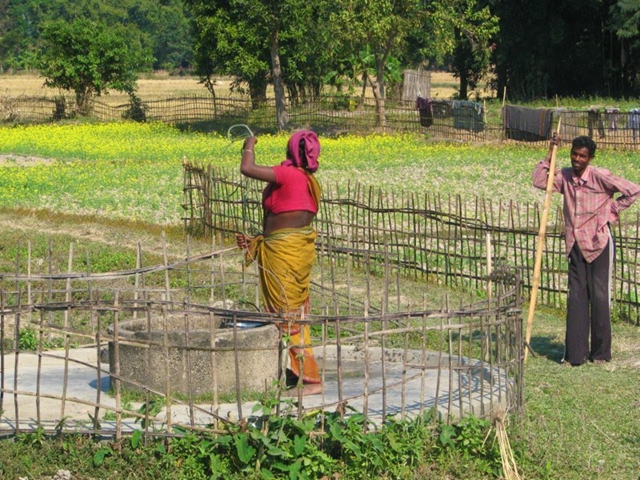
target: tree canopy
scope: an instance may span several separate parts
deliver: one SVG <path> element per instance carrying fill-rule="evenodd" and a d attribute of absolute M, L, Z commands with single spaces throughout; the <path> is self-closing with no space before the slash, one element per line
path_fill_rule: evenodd
<path fill-rule="evenodd" d="M 127 40 L 127 35 L 122 28 L 118 29 L 110 28 L 104 24 L 82 19 L 73 21 L 69 23 L 61 21 L 53 22 L 46 25 L 42 33 L 44 52 L 41 58 L 41 74 L 46 78 L 45 85 L 75 92 L 77 110 L 81 113 L 87 112 L 90 99 L 95 95 L 100 96 L 107 88 L 134 94 L 136 87 L 137 72 L 145 60 L 145 51 L 133 42 Z"/>
<path fill-rule="evenodd" d="M 0 71 L 8 69 L 34 69 L 38 66 L 37 52 L 43 47 L 42 32 L 45 25 L 54 21 L 70 22 L 79 19 L 96 21 L 113 28 L 127 27 L 127 38 L 134 38 L 145 48 L 151 51 L 154 59 L 152 67 L 156 69 L 167 69 L 171 70 L 188 67 L 191 62 L 191 42 L 189 16 L 180 0 L 0 0 Z"/>
<path fill-rule="evenodd" d="M 595 96 L 628 97 L 640 94 L 640 0 L 539 0 L 532 2 L 518 0 L 103 0 L 0 0 L 0 71 L 38 68 L 38 54 L 44 46 L 43 26 L 54 21 L 93 20 L 114 29 L 125 27 L 127 39 L 152 52 L 154 69 L 180 70 L 193 68 L 211 90 L 218 76 L 233 76 L 237 89 L 246 88 L 256 107 L 264 101 L 269 84 L 293 103 L 318 95 L 326 83 L 341 89 L 372 88 L 382 112 L 389 85 L 397 82 L 402 68 L 448 66 L 460 77 L 460 97 L 465 98 L 467 89 L 490 75 L 500 97 L 505 87 L 510 101 L 556 96 Z"/>

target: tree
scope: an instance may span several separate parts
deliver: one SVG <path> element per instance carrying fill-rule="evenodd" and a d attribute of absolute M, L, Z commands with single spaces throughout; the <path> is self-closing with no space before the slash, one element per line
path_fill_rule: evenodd
<path fill-rule="evenodd" d="M 142 44 L 153 52 L 154 59 L 153 68 L 169 70 L 185 68 L 191 65 L 191 50 L 192 40 L 191 36 L 190 19 L 182 0 L 130 0 L 126 2 L 121 0 L 120 4 L 124 7 L 122 22 L 129 28 L 138 28 L 142 34 Z"/>
<path fill-rule="evenodd" d="M 632 11 L 625 8 L 638 1 L 617 0 L 540 0 L 533 2 L 506 0 L 489 0 L 493 11 L 500 19 L 500 32 L 496 39 L 495 61 L 499 95 L 506 86 L 511 100 L 529 100 L 542 97 L 565 96 L 618 96 L 626 91 L 621 78 L 629 80 L 636 75 L 629 62 L 627 46 L 633 48 L 633 27 L 627 30 L 638 18 Z M 612 9 L 620 8 L 621 17 L 612 16 Z M 628 39 L 623 36 L 624 30 L 632 34 Z"/>
<path fill-rule="evenodd" d="M 41 60 L 41 74 L 46 78 L 45 85 L 75 92 L 76 110 L 82 114 L 88 113 L 92 96 L 98 96 L 110 89 L 133 94 L 136 88 L 137 72 L 149 63 L 150 58 L 148 52 L 128 41 L 125 29 L 107 28 L 106 24 L 85 20 L 75 20 L 70 23 L 60 21 L 47 24 L 42 33 L 44 44 Z"/>
<path fill-rule="evenodd" d="M 617 40 L 616 45 L 610 45 L 611 49 L 618 53 L 619 65 L 612 61 L 610 68 L 612 77 L 611 82 L 618 85 L 621 94 L 626 97 L 636 94 L 640 89 L 640 58 L 637 54 L 640 50 L 640 0 L 620 0 L 611 7 L 609 29 L 614 33 Z"/>
<path fill-rule="evenodd" d="M 332 4 L 329 0 L 319 0 L 312 2 L 301 0 L 215 0 L 184 0 L 193 16 L 195 45 L 194 52 L 196 70 L 202 81 L 213 93 L 214 75 L 231 75 L 237 79 L 236 86 L 244 82 L 248 84 L 253 106 L 258 107 L 265 101 L 267 85 L 273 83 L 276 105 L 277 126 L 284 129 L 288 122 L 285 98 L 287 90 L 293 102 L 309 93 L 315 94 L 319 93 L 327 62 L 330 56 L 327 46 L 330 36 L 326 33 L 328 28 L 328 11 Z"/>
<path fill-rule="evenodd" d="M 455 44 L 455 30 L 462 32 L 470 38 L 479 37 L 482 32 L 491 30 L 485 22 L 496 23 L 490 15 L 483 21 L 474 23 L 479 17 L 475 15 L 476 0 L 375 0 L 337 0 L 338 8 L 332 19 L 331 23 L 336 26 L 336 34 L 360 51 L 370 49 L 373 53 L 375 61 L 375 76 L 367 75 L 367 79 L 371 85 L 376 103 L 378 125 L 383 128 L 386 124 L 385 109 L 385 76 L 387 60 L 394 55 L 400 55 L 405 49 L 410 38 L 418 36 L 422 37 L 425 47 L 424 53 L 439 58 L 453 51 Z"/>
<path fill-rule="evenodd" d="M 155 58 L 154 68 L 174 69 L 189 66 L 191 43 L 189 20 L 181 0 L 0 0 L 0 69 L 4 66 L 19 69 L 37 67 L 32 61 L 35 57 L 34 53 L 42 47 L 41 31 L 45 24 L 54 21 L 65 21 L 70 22 L 76 19 L 92 20 L 117 29 L 126 27 L 127 37 L 151 50 Z"/>
<path fill-rule="evenodd" d="M 253 108 L 259 108 L 266 100 L 266 92 L 269 81 L 270 59 L 268 46 L 261 21 L 257 24 L 247 20 L 243 12 L 237 8 L 236 1 L 183 0 L 192 15 L 192 22 L 194 43 L 193 47 L 195 70 L 203 84 L 214 94 L 215 76 L 220 75 L 234 76 L 236 80 L 232 86 L 237 89 L 244 81 L 248 86 Z"/>
<path fill-rule="evenodd" d="M 292 1 L 273 2 L 266 0 L 220 0 L 216 1 L 198 0 L 184 0 L 192 14 L 195 40 L 194 49 L 195 68 L 202 81 L 213 94 L 214 75 L 231 75 L 237 78 L 236 87 L 243 81 L 248 84 L 253 107 L 258 109 L 266 100 L 266 88 L 271 81 L 275 86 L 277 129 L 283 129 L 288 122 L 280 52 L 280 41 L 284 28 L 282 18 Z"/>
<path fill-rule="evenodd" d="M 452 62 L 454 73 L 459 79 L 459 98 L 467 101 L 469 88 L 475 89 L 481 79 L 487 75 L 490 69 L 492 52 L 495 47 L 491 40 L 499 32 L 498 18 L 492 15 L 488 6 L 482 8 L 477 5 L 475 0 L 472 0 L 461 6 L 466 9 L 465 16 L 467 20 L 467 25 L 473 25 L 473 29 L 462 30 L 459 26 L 454 29 L 455 39 L 455 45 Z"/>

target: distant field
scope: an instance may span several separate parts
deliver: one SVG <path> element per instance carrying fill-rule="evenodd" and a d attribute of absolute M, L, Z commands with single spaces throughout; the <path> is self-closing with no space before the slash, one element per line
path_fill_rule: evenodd
<path fill-rule="evenodd" d="M 170 76 L 166 74 L 155 74 L 138 80 L 138 93 L 143 99 L 148 100 L 162 99 L 185 95 L 204 95 L 208 93 L 205 87 L 199 83 L 197 77 L 189 76 Z M 44 79 L 36 74 L 19 74 L 9 75 L 0 75 L 0 95 L 13 96 L 37 96 L 42 95 L 50 97 L 59 94 L 57 89 L 43 87 Z M 101 97 L 103 101 L 113 104 L 128 103 L 128 96 L 115 91 Z M 223 96 L 228 95 L 231 81 L 227 79 L 220 79 L 216 91 L 218 95 Z"/>
<path fill-rule="evenodd" d="M 171 76 L 167 74 L 158 73 L 145 76 L 138 81 L 138 95 L 145 100 L 152 100 L 187 95 L 204 95 L 208 93 L 204 86 L 198 82 L 197 77 L 189 76 Z M 43 87 L 44 79 L 37 74 L 1 74 L 0 79 L 0 96 L 38 96 L 42 95 L 51 97 L 59 93 L 57 89 Z M 431 97 L 436 98 L 451 98 L 457 91 L 457 80 L 450 73 L 442 72 L 432 72 L 432 86 Z M 231 80 L 227 78 L 218 79 L 216 90 L 216 94 L 221 97 L 227 96 L 230 91 Z M 103 101 L 113 104 L 127 103 L 128 97 L 118 92 L 112 92 L 102 97 Z M 489 92 L 481 92 L 483 96 L 487 96 Z"/>

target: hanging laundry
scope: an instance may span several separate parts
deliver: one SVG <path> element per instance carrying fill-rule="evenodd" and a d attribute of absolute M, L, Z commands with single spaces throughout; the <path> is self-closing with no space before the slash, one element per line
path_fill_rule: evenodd
<path fill-rule="evenodd" d="M 431 107 L 433 114 L 434 118 L 449 118 L 453 116 L 452 109 L 452 102 L 447 100 L 431 100 Z"/>
<path fill-rule="evenodd" d="M 621 118 L 620 108 L 605 108 L 605 115 L 607 122 L 609 131 L 614 131 L 618 129 Z"/>
<path fill-rule="evenodd" d="M 594 128 L 598 127 L 597 128 L 600 139 L 605 137 L 604 124 L 600 110 L 597 108 L 591 108 L 588 112 L 588 132 L 589 137 L 594 138 Z"/>
<path fill-rule="evenodd" d="M 529 142 L 546 140 L 550 140 L 553 112 L 551 109 L 541 108 L 520 107 L 505 105 L 503 109 L 503 125 L 505 133 L 505 137 L 510 139 Z"/>
<path fill-rule="evenodd" d="M 420 125 L 424 127 L 430 127 L 433 123 L 433 116 L 432 103 L 429 98 L 425 98 L 418 96 L 415 103 L 416 107 L 419 111 Z"/>
<path fill-rule="evenodd" d="M 454 120 L 454 128 L 468 130 L 476 132 L 483 131 L 484 129 L 484 124 L 483 107 L 480 103 L 468 101 L 452 101 L 452 109 Z"/>
<path fill-rule="evenodd" d="M 633 140 L 637 142 L 638 132 L 640 129 L 640 109 L 638 108 L 630 110 L 627 119 L 627 128 L 630 128 L 633 132 Z"/>

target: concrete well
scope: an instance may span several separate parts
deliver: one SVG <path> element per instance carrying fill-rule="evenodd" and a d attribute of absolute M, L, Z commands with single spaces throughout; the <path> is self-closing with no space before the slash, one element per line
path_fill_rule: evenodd
<path fill-rule="evenodd" d="M 219 395 L 236 393 L 236 379 L 239 378 L 241 392 L 261 392 L 270 387 L 278 375 L 279 335 L 277 328 L 273 325 L 244 321 L 238 323 L 235 329 L 231 320 L 217 317 L 211 321 L 208 316 L 191 316 L 187 319 L 182 315 L 163 318 L 137 319 L 118 324 L 118 346 L 119 368 L 122 388 L 142 392 L 144 387 L 165 394 L 167 373 L 172 395 L 179 392 L 186 395 L 191 391 L 194 396 L 212 395 L 217 390 Z M 115 345 L 113 339 L 109 344 L 109 361 L 111 374 L 116 372 L 116 358 Z M 164 322 L 167 326 L 167 339 L 165 348 Z M 113 335 L 113 324 L 108 331 Z M 165 350 L 168 358 L 165 363 Z"/>

